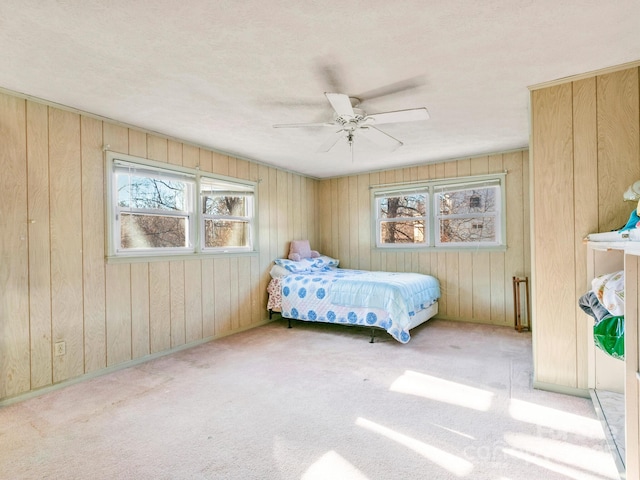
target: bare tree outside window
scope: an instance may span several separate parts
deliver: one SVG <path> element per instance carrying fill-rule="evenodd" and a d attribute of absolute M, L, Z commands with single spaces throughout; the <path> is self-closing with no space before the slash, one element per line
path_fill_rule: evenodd
<path fill-rule="evenodd" d="M 187 243 L 188 216 L 185 211 L 185 204 L 187 200 L 187 183 L 179 181 L 142 176 L 122 174 L 118 176 L 118 205 L 120 209 L 121 236 L 120 243 L 122 249 L 167 248 L 185 247 Z"/>
<path fill-rule="evenodd" d="M 448 243 L 496 242 L 497 188 L 493 187 L 484 188 L 450 191 L 438 194 L 440 243 Z"/>
<path fill-rule="evenodd" d="M 247 245 L 249 237 L 249 229 L 248 212 L 247 197 L 243 196 L 219 195 L 208 195 L 203 197 L 203 212 L 205 215 L 218 218 L 205 218 L 205 239 L 204 241 L 205 247 L 215 248 L 216 247 L 238 247 Z"/>
<path fill-rule="evenodd" d="M 109 174 L 106 179 L 107 185 L 108 222 L 106 226 L 108 257 L 143 257 L 192 254 L 199 255 L 212 255 L 220 253 L 252 251 L 255 241 L 254 215 L 256 183 L 248 181 L 238 181 L 231 177 L 221 177 L 188 167 L 171 165 L 107 151 L 106 158 Z"/>
<path fill-rule="evenodd" d="M 426 194 L 416 194 L 397 196 L 390 196 L 382 198 L 379 202 L 379 216 L 382 220 L 380 225 L 381 229 L 381 239 L 383 243 L 395 243 L 404 244 L 420 243 L 424 242 L 425 238 Z"/>

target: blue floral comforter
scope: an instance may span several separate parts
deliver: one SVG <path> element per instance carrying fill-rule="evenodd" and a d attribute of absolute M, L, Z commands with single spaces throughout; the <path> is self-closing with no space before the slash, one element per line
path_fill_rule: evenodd
<path fill-rule="evenodd" d="M 440 298 L 440 289 L 438 280 L 431 276 L 413 273 L 377 272 L 333 268 L 324 270 L 300 273 L 293 273 L 282 278 L 282 317 L 312 321 L 381 327 L 402 344 L 410 340 L 409 328 L 412 317 L 421 310 L 430 306 Z"/>

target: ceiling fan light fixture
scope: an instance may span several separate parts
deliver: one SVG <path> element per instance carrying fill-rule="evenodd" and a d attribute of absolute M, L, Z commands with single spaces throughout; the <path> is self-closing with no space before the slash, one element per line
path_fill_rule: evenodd
<path fill-rule="evenodd" d="M 401 141 L 376 128 L 377 125 L 382 124 L 420 121 L 429 119 L 429 113 L 425 107 L 410 109 L 377 113 L 369 115 L 362 109 L 357 107 L 360 102 L 360 98 L 339 93 L 325 92 L 326 97 L 335 112 L 333 122 L 321 123 L 283 124 L 273 126 L 277 128 L 290 127 L 340 126 L 341 128 L 335 132 L 339 136 L 332 136 L 322 143 L 318 149 L 319 152 L 327 152 L 335 145 L 342 136 L 342 132 L 346 132 L 347 141 L 353 154 L 354 135 L 357 131 L 373 143 L 385 148 L 394 150 L 403 145 Z"/>

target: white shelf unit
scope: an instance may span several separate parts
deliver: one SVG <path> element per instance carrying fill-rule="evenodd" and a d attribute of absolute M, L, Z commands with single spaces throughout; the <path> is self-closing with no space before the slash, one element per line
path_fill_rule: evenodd
<path fill-rule="evenodd" d="M 625 278 L 625 360 L 621 361 L 608 356 L 595 347 L 592 334 L 588 335 L 589 349 L 589 387 L 596 391 L 600 390 L 623 393 L 624 399 L 624 468 L 623 477 L 629 479 L 640 479 L 640 343 L 639 335 L 640 325 L 640 302 L 638 296 L 640 292 L 640 242 L 588 242 L 587 271 L 588 281 L 601 274 L 624 270 Z"/>
<path fill-rule="evenodd" d="M 588 385 L 590 389 L 610 391 L 617 393 L 624 393 L 625 377 L 624 362 L 608 355 L 594 345 L 593 330 L 594 318 L 586 316 L 588 324 L 587 334 L 588 354 Z M 587 290 L 591 288 L 591 280 L 597 276 L 622 270 L 624 269 L 624 250 L 616 247 L 617 243 L 601 242 L 588 242 L 587 269 Z"/>

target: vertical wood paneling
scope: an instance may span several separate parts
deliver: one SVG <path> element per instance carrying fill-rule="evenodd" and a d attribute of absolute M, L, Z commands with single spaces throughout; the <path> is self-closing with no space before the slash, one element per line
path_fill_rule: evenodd
<path fill-rule="evenodd" d="M 238 306 L 236 312 L 236 316 L 235 321 L 238 329 L 242 329 L 246 328 L 251 324 L 252 314 L 251 283 L 251 259 L 248 257 L 240 257 L 236 259 L 237 288 L 236 293 L 237 297 L 236 301 Z"/>
<path fill-rule="evenodd" d="M 185 344 L 185 290 L 184 265 L 184 261 L 173 261 L 169 263 L 170 285 L 170 309 L 171 317 L 170 321 L 171 325 L 171 348 Z"/>
<path fill-rule="evenodd" d="M 244 160 L 236 159 L 137 130 L 0 94 L 0 131 L 4 143 L 1 152 L 4 171 L 0 203 L 2 225 L 0 251 L 7 275 L 0 277 L 3 294 L 0 304 L 0 399 L 160 352 L 189 342 L 257 325 L 266 320 L 266 288 L 273 259 L 286 254 L 291 236 L 306 237 L 315 245 L 319 243 L 318 210 L 318 181 Z M 112 151 L 252 180 L 263 179 L 258 188 L 258 253 L 254 256 L 167 262 L 105 263 L 104 144 Z M 55 358 L 52 347 L 56 341 L 66 341 L 66 354 Z"/>
<path fill-rule="evenodd" d="M 239 302 L 239 285 L 238 258 L 229 258 L 229 299 L 230 309 L 229 313 L 230 319 L 230 323 L 229 321 L 231 331 L 238 330 L 240 325 L 239 310 L 240 309 Z"/>
<path fill-rule="evenodd" d="M 189 145 L 182 145 L 182 158 L 183 166 L 190 168 L 198 168 L 200 165 L 200 151 L 197 147 Z"/>
<path fill-rule="evenodd" d="M 266 290 L 266 285 L 263 289 L 263 277 L 265 280 L 264 284 L 267 285 L 267 279 L 271 279 L 269 275 L 260 268 L 260 258 L 255 256 L 250 257 L 250 270 L 251 280 L 250 284 L 251 292 L 251 318 L 244 320 L 243 328 L 256 323 L 263 319 L 266 314 L 267 295 Z"/>
<path fill-rule="evenodd" d="M 371 210 L 371 199 L 369 179 L 369 174 L 362 174 L 357 177 L 357 209 L 354 209 L 356 214 L 357 222 L 353 223 L 357 226 L 358 252 L 357 269 L 371 270 L 371 250 L 375 245 L 375 240 L 372 239 L 371 220 L 371 215 L 363 214 L 363 212 L 367 212 Z"/>
<path fill-rule="evenodd" d="M 149 271 L 148 264 L 144 263 L 135 263 L 130 265 L 130 275 L 131 315 L 131 356 L 135 359 L 150 354 L 150 317 L 149 294 Z M 129 143 L 128 147 L 130 155 L 139 156 L 143 158 L 147 158 L 147 137 L 146 133 L 131 129 L 127 131 Z"/>
<path fill-rule="evenodd" d="M 215 302 L 215 327 L 214 329 L 215 335 L 224 335 L 231 332 L 231 326 L 230 281 L 230 263 L 228 258 L 220 258 L 214 260 L 214 267 L 215 271 L 214 280 Z"/>
<path fill-rule="evenodd" d="M 106 323 L 105 327 L 106 337 L 106 365 L 111 366 L 129 360 L 131 356 L 131 285 L 130 264 L 115 264 L 105 266 L 105 296 L 106 300 L 105 309 Z M 103 136 L 105 144 L 113 151 L 127 153 L 129 149 L 129 137 L 133 138 L 136 145 L 143 140 L 138 135 L 121 126 L 107 123 L 103 123 Z M 146 144 L 146 134 L 144 140 Z"/>
<path fill-rule="evenodd" d="M 276 204 L 277 211 L 276 215 L 277 219 L 277 233 L 276 237 L 277 247 L 277 256 L 282 257 L 286 257 L 288 254 L 288 243 L 291 239 L 288 231 L 289 221 L 289 214 L 288 189 L 287 172 L 280 170 L 276 170 L 276 195 L 277 199 Z"/>
<path fill-rule="evenodd" d="M 182 144 L 173 140 L 169 140 L 167 144 L 167 158 L 169 163 L 179 166 L 183 165 L 183 158 Z"/>
<path fill-rule="evenodd" d="M 0 340 L 0 397 L 15 395 L 29 390 L 30 382 L 29 297 L 27 219 L 28 212 L 27 208 L 26 125 L 25 101 L 0 94 L 0 136 L 2 143 L 0 150 L 0 159 L 3 169 L 0 179 L 0 260 L 2 264 L 0 271 Z"/>
<path fill-rule="evenodd" d="M 150 315 L 150 344 L 151 354 L 169 349 L 171 346 L 171 308 L 170 269 L 169 262 L 151 262 L 149 265 L 149 293 Z"/>
<path fill-rule="evenodd" d="M 576 333 L 575 329 L 576 313 L 574 304 L 576 297 L 575 280 L 574 231 L 566 227 L 575 223 L 573 207 L 574 201 L 573 189 L 567 187 L 573 185 L 572 84 L 565 84 L 532 92 L 532 107 L 536 114 L 533 119 L 532 134 L 535 159 L 533 163 L 533 198 L 535 218 L 533 235 L 535 239 L 535 265 L 534 290 L 536 297 L 536 324 L 534 336 L 537 347 L 536 376 L 539 381 L 576 387 Z M 548 232 L 563 232 L 563 235 L 555 235 L 552 241 L 548 241 Z M 566 301 L 571 298 L 571 305 Z"/>
<path fill-rule="evenodd" d="M 632 207 L 622 202 L 622 193 L 633 179 L 640 177 L 640 112 L 638 68 L 633 68 L 532 91 L 532 216 L 534 228 L 531 245 L 525 244 L 525 256 L 529 248 L 534 256 L 532 268 L 534 275 L 534 354 L 536 369 L 536 381 L 586 389 L 587 377 L 586 328 L 583 315 L 575 300 L 586 289 L 586 257 L 582 239 L 587 233 L 616 229 L 625 223 Z M 548 241 L 548 231 L 563 231 Z"/>
<path fill-rule="evenodd" d="M 527 216 L 529 199 L 522 194 L 529 182 L 525 180 L 528 169 L 523 160 L 523 151 L 504 154 L 503 159 L 504 167 L 507 172 L 506 189 L 506 198 L 507 250 L 504 256 L 504 284 L 506 289 L 505 300 L 505 324 L 514 325 L 514 310 L 512 290 L 514 276 L 521 277 L 526 276 L 528 272 L 525 268 L 525 244 L 529 236 Z"/>
<path fill-rule="evenodd" d="M 130 265 L 122 264 L 106 265 L 106 282 L 108 286 L 106 293 L 106 340 L 107 366 L 115 365 L 132 359 L 131 338 L 131 270 Z"/>
<path fill-rule="evenodd" d="M 489 253 L 490 269 L 490 284 L 491 288 L 490 295 L 490 316 L 492 324 L 506 324 L 505 309 L 505 294 L 507 286 L 511 286 L 510 282 L 505 284 L 505 256 L 504 252 Z M 493 155 L 489 156 L 488 173 L 499 173 L 504 172 L 503 155 Z"/>
<path fill-rule="evenodd" d="M 441 281 L 442 295 L 439 307 L 439 316 L 450 319 L 505 325 L 510 325 L 512 308 L 512 288 L 511 277 L 515 271 L 522 275 L 529 260 L 524 258 L 527 240 L 528 200 L 524 184 L 528 182 L 528 166 L 526 162 L 526 152 L 514 152 L 454 161 L 325 180 L 319 181 L 318 210 L 320 219 L 320 236 L 323 253 L 330 252 L 341 260 L 341 266 L 372 270 L 415 271 L 436 276 Z M 508 249 L 503 252 L 427 252 L 381 251 L 375 248 L 375 240 L 372 234 L 372 208 L 369 186 L 401 182 L 405 183 L 440 178 L 457 177 L 500 172 L 508 170 L 506 193 Z M 346 201 L 351 208 L 349 212 L 343 212 L 339 207 Z M 348 238 L 343 234 L 345 230 L 349 232 Z"/>
<path fill-rule="evenodd" d="M 227 156 L 228 162 L 227 174 L 228 176 L 238 178 L 237 171 L 237 160 L 236 158 Z"/>
<path fill-rule="evenodd" d="M 375 248 L 375 240 L 372 239 L 371 249 L 370 254 L 371 270 L 377 271 L 382 269 L 382 260 L 381 255 L 379 249 Z M 380 176 L 379 172 L 374 172 L 369 175 L 369 185 L 373 186 L 377 185 L 381 183 Z M 364 214 L 371 214 L 371 203 L 363 213 Z M 320 204 L 322 204 L 322 198 L 319 199 Z"/>
<path fill-rule="evenodd" d="M 139 358 L 150 354 L 150 325 L 149 282 L 149 267 L 147 263 L 135 263 L 130 266 L 131 292 L 131 336 L 132 358 Z"/>
<path fill-rule="evenodd" d="M 331 184 L 329 180 L 321 180 L 318 187 L 319 193 L 319 197 L 321 200 L 318 204 L 320 230 L 319 239 L 320 244 L 318 250 L 323 253 L 329 254 L 331 242 L 331 213 L 330 190 L 330 186 Z"/>
<path fill-rule="evenodd" d="M 31 345 L 31 388 L 36 388 L 51 384 L 52 380 L 51 302 L 50 244 L 49 195 L 48 132 L 48 111 L 47 106 L 31 102 L 26 102 L 27 138 L 28 203 L 29 267 L 29 321 Z M 3 197 L 1 205 L 8 205 Z M 7 173 L 5 178 L 10 179 L 12 174 Z M 1 218 L 7 218 L 3 210 Z M 8 228 L 3 221 L 2 229 Z M 1 191 L 7 192 L 3 184 Z M 104 304 L 104 293 L 101 298 Z M 104 363 L 104 352 L 101 359 Z"/>
<path fill-rule="evenodd" d="M 202 330 L 204 338 L 210 337 L 215 334 L 215 303 L 214 266 L 213 259 L 204 259 L 201 264 L 202 266 L 202 275 L 201 279 L 202 287 Z"/>
<path fill-rule="evenodd" d="M 212 173 L 213 171 L 213 153 L 210 151 L 202 149 L 199 149 L 199 166 L 202 171 Z"/>
<path fill-rule="evenodd" d="M 66 342 L 66 355 L 54 357 L 53 366 L 54 383 L 82 374 L 84 370 L 83 307 L 83 300 L 80 294 L 83 288 L 82 257 L 82 212 L 78 207 L 82 200 L 81 185 L 80 119 L 78 114 L 55 109 L 49 109 L 49 155 L 50 171 L 56 174 L 50 176 L 50 212 L 52 299 L 52 334 L 54 342 L 62 341 Z"/>
<path fill-rule="evenodd" d="M 202 262 L 198 260 L 184 261 L 185 279 L 185 341 L 189 343 L 199 339 L 203 338 L 203 300 L 202 267 Z"/>
<path fill-rule="evenodd" d="M 227 156 L 216 152 L 212 152 L 212 172 L 223 175 L 228 175 L 229 160 Z"/>
<path fill-rule="evenodd" d="M 162 162 L 168 162 L 168 140 L 151 134 L 147 134 L 147 154 L 149 159 Z"/>
<path fill-rule="evenodd" d="M 280 205 L 278 203 L 278 182 L 276 169 L 272 168 L 268 168 L 268 174 L 265 187 L 269 195 L 269 199 L 267 204 L 269 207 L 268 217 L 268 222 L 265 226 L 268 233 L 269 243 L 269 258 L 273 259 L 285 256 L 281 251 L 285 248 L 279 248 L 279 234 L 280 226 L 278 222 Z"/>
<path fill-rule="evenodd" d="M 624 192 L 633 180 L 640 178 L 639 142 L 640 130 L 640 107 L 638 81 L 638 68 L 633 68 L 597 77 L 597 121 L 598 143 L 598 174 L 599 178 L 598 189 L 600 231 L 607 231 L 619 228 L 626 223 L 633 206 L 622 208 L 610 199 L 621 199 Z"/>
<path fill-rule="evenodd" d="M 345 267 L 350 267 L 351 263 L 349 255 L 350 239 L 350 232 L 349 223 L 350 219 L 349 212 L 349 181 L 348 177 L 340 177 L 337 182 L 337 202 L 338 224 L 338 257 Z"/>
<path fill-rule="evenodd" d="M 573 186 L 575 199 L 580 199 L 574 203 L 575 217 L 574 229 L 575 281 L 575 286 L 586 285 L 587 279 L 587 255 L 583 240 L 587 234 L 598 231 L 599 226 L 598 213 L 598 143 L 596 99 L 596 79 L 593 77 L 573 83 L 573 119 L 574 179 Z M 578 388 L 588 388 L 587 366 L 588 362 L 588 343 L 584 341 L 577 341 L 576 355 L 578 360 L 578 366 L 581 370 L 578 375 Z M 576 339 L 587 339 L 588 324 L 581 315 L 576 315 Z"/>
<path fill-rule="evenodd" d="M 358 205 L 358 176 L 350 176 L 348 179 L 348 202 L 349 208 L 346 209 L 348 213 L 349 217 L 350 234 L 349 239 L 349 259 L 354 268 L 358 268 L 359 258 L 359 242 L 360 242 L 358 226 L 359 225 L 357 204 Z"/>
<path fill-rule="evenodd" d="M 330 179 L 330 201 L 331 209 L 330 213 L 331 223 L 331 242 L 329 246 L 329 250 L 328 255 L 339 259 L 340 255 L 339 251 L 340 241 L 339 231 L 340 221 L 339 209 L 340 209 L 338 194 L 338 179 Z"/>
<path fill-rule="evenodd" d="M 82 221 L 83 288 L 84 342 L 84 372 L 91 372 L 106 367 L 106 331 L 105 266 L 104 261 L 105 251 L 104 240 L 105 236 L 104 201 L 104 170 L 102 149 L 103 143 L 102 122 L 83 116 L 81 120 Z"/>
<path fill-rule="evenodd" d="M 262 239 L 258 238 L 256 246 L 258 246 L 259 254 L 251 257 L 251 290 L 252 312 L 251 322 L 252 324 L 266 317 L 266 302 L 267 297 L 266 288 L 267 282 L 270 278 L 265 267 L 264 272 L 261 268 L 261 262 L 271 261 L 271 259 L 266 259 L 261 246 Z M 252 162 L 249 165 L 248 179 L 257 182 L 258 194 L 258 202 L 260 202 L 260 174 L 259 166 Z M 258 217 L 258 229 L 260 222 Z M 256 215 L 258 214 L 258 210 L 256 210 Z M 264 305 L 262 302 L 264 297 Z M 258 204 L 258 209 L 261 207 Z"/>
<path fill-rule="evenodd" d="M 290 207 L 292 210 L 292 217 L 293 221 L 291 225 L 292 230 L 290 239 L 294 240 L 305 239 L 302 235 L 302 215 L 303 205 L 301 205 L 301 178 L 297 175 L 293 175 L 292 178 Z"/>
<path fill-rule="evenodd" d="M 128 129 L 128 147 L 130 155 L 139 156 L 143 158 L 147 158 L 147 135 L 143 132 L 131 129 Z"/>
<path fill-rule="evenodd" d="M 257 178 L 259 179 L 258 190 L 258 213 L 257 217 L 258 223 L 258 239 L 260 252 L 258 269 L 259 281 L 259 287 L 258 291 L 260 296 L 260 305 L 262 309 L 266 309 L 267 299 L 267 294 L 266 290 L 271 277 L 268 274 L 271 263 L 276 257 L 271 255 L 270 241 L 272 228 L 271 227 L 270 216 L 271 210 L 269 184 L 269 168 L 260 164 L 257 168 Z"/>

